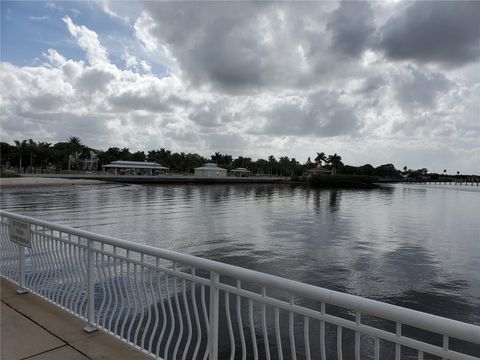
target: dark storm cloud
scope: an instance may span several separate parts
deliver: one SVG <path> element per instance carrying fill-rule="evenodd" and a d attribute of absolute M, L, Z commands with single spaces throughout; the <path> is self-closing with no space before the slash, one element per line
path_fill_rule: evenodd
<path fill-rule="evenodd" d="M 369 41 L 375 29 L 373 22 L 373 12 L 369 2 L 354 2 L 342 1 L 339 6 L 332 14 L 327 24 L 327 29 L 331 32 L 332 38 L 331 43 L 331 47 L 335 50 L 343 54 L 350 56 L 357 56 L 363 52 Z"/>
<path fill-rule="evenodd" d="M 354 109 L 350 106 L 339 101 L 337 93 L 321 91 L 308 97 L 306 103 L 287 103 L 279 105 L 267 114 L 268 121 L 259 132 L 272 135 L 294 135 L 298 136 L 313 135 L 320 137 L 330 137 L 353 134 L 360 129 L 363 125 L 361 121 L 355 114 Z"/>
<path fill-rule="evenodd" d="M 419 1 L 413 3 L 398 15 L 391 18 L 380 30 L 379 48 L 383 49 L 388 58 L 398 60 L 411 60 L 423 62 L 431 62 L 451 66 L 461 65 L 478 60 L 480 56 L 480 1 Z"/>
<path fill-rule="evenodd" d="M 149 31 L 162 43 L 167 45 L 192 83 L 196 85 L 212 85 L 218 89 L 232 93 L 259 91 L 275 87 L 297 87 L 314 81 L 320 74 L 316 69 L 324 69 L 336 63 L 326 56 L 329 36 L 322 32 L 323 24 L 328 13 L 326 9 L 336 8 L 336 4 L 308 3 L 291 4 L 287 3 L 253 2 L 185 2 L 181 3 L 145 2 L 145 8 L 156 24 Z M 321 58 L 329 64 L 317 65 Z"/>
<path fill-rule="evenodd" d="M 255 20 L 267 4 L 236 3 L 225 3 L 221 2 L 209 3 L 194 2 L 182 3 L 146 2 L 146 6 L 156 23 L 153 33 L 173 48 L 175 56 L 180 60 L 182 67 L 186 70 L 193 81 L 199 84 L 210 82 L 228 89 L 247 87 L 261 84 L 270 70 L 266 69 L 262 60 L 262 56 L 266 58 L 268 54 L 259 45 L 257 32 L 253 30 Z"/>

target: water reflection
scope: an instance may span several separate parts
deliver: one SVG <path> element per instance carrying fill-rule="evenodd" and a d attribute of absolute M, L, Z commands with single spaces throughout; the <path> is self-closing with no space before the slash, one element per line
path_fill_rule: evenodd
<path fill-rule="evenodd" d="M 480 211 L 480 192 L 443 188 L 393 186 L 372 190 L 320 190 L 288 185 L 214 185 L 210 186 L 148 185 L 91 185 L 14 189 L 2 189 L 1 205 L 4 209 L 151 245 L 184 252 L 337 290 L 360 295 L 480 325 L 480 227 L 477 216 Z"/>

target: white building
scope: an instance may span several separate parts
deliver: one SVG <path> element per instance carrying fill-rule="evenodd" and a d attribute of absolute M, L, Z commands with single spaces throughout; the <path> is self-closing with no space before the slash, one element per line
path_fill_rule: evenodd
<path fill-rule="evenodd" d="M 108 170 L 111 172 L 125 174 L 134 174 L 143 175 L 141 174 L 151 175 L 163 173 L 168 173 L 169 168 L 165 167 L 160 164 L 153 162 L 124 161 L 114 161 L 111 163 L 103 166 L 104 171 Z"/>
<path fill-rule="evenodd" d="M 89 157 L 83 159 L 83 170 L 86 171 L 97 170 L 98 168 L 98 157 L 96 153 L 92 151 L 89 151 Z"/>
<path fill-rule="evenodd" d="M 194 171 L 195 176 L 200 177 L 226 177 L 226 169 L 221 168 L 216 165 L 217 164 L 211 163 L 206 163 L 204 166 L 195 168 Z"/>

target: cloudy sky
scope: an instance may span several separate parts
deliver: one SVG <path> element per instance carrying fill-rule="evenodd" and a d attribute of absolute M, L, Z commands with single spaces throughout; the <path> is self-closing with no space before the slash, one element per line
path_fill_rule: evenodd
<path fill-rule="evenodd" d="M 338 153 L 351 165 L 392 163 L 399 168 L 427 168 L 432 171 L 480 173 L 480 2 L 404 2 L 398 1 L 366 2 L 104 2 L 16 2 L 1 1 L 1 141 L 27 138 L 54 142 L 78 135 L 86 145 L 102 149 L 112 146 L 127 147 L 134 151 L 164 147 L 180 152 L 197 152 L 207 156 L 216 151 L 255 158 L 286 155 L 302 162 L 317 152 Z"/>

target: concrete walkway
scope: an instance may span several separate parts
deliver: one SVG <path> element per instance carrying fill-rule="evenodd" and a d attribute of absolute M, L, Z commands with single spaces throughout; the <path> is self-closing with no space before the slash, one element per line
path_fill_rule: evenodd
<path fill-rule="evenodd" d="M 30 359 L 35 360 L 84 360 L 88 359 L 115 360 L 121 359 L 144 360 L 152 358 L 128 345 L 101 331 L 88 334 L 82 331 L 85 324 L 84 322 L 61 309 L 32 294 L 17 295 L 16 286 L 8 281 L 1 279 L 0 297 L 1 301 L 0 314 L 0 359 L 5 360 Z"/>

